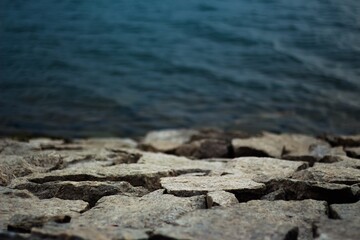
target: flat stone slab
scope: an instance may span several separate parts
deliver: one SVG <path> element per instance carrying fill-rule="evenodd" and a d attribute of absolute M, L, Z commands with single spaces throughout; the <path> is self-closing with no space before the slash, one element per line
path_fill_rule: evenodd
<path fill-rule="evenodd" d="M 191 196 L 203 194 L 214 191 L 228 191 L 233 192 L 239 194 L 243 193 L 244 194 L 260 194 L 265 189 L 265 185 L 261 183 L 258 183 L 245 176 L 233 175 L 226 175 L 224 176 L 189 176 L 169 177 L 161 178 L 161 186 L 166 189 L 167 192 L 178 196 Z"/>
<path fill-rule="evenodd" d="M 344 136 L 346 135 L 340 136 L 326 136 L 325 139 L 333 145 L 337 146 L 354 147 L 359 147 L 360 145 L 360 134 L 356 135 L 350 135 Z"/>
<path fill-rule="evenodd" d="M 281 158 L 295 160 L 310 161 L 314 161 L 318 158 L 320 158 L 327 154 L 327 152 L 320 151 L 316 148 L 317 146 L 330 147 L 330 145 L 325 141 L 309 136 L 298 134 L 274 134 L 265 132 L 262 136 L 248 138 L 242 139 L 233 139 L 232 144 L 234 151 L 235 156 L 240 157 L 247 156 L 266 157 Z"/>
<path fill-rule="evenodd" d="M 32 220 L 36 225 L 40 225 L 49 221 L 62 219 L 66 216 L 71 218 L 78 215 L 88 208 L 88 203 L 78 200 L 65 200 L 54 198 L 41 200 L 34 196 L 26 190 L 15 190 L 1 187 L 0 190 L 0 230 L 6 230 L 9 224 L 14 225 L 18 228 L 25 230 L 32 227 L 31 222 Z"/>
<path fill-rule="evenodd" d="M 152 153 L 146 152 L 148 153 L 142 153 L 142 155 L 138 162 L 139 163 L 159 166 L 168 167 L 177 171 L 192 172 L 208 172 L 212 170 L 217 171 L 223 169 L 225 163 L 219 162 L 211 162 L 200 160 L 191 160 L 185 157 L 181 157 L 167 154 L 159 153 Z"/>
<path fill-rule="evenodd" d="M 176 155 L 189 157 L 193 159 L 219 158 L 227 158 L 231 157 L 231 146 L 230 142 L 222 140 L 214 139 L 203 139 L 201 140 L 193 141 L 189 143 L 179 146 L 174 152 Z"/>
<path fill-rule="evenodd" d="M 357 201 L 359 202 L 348 204 L 334 204 L 330 205 L 330 210 L 333 217 L 341 219 L 348 219 L 350 220 L 357 217 L 358 218 L 360 218 L 360 201 Z"/>
<path fill-rule="evenodd" d="M 174 222 L 175 224 L 156 229 L 155 233 L 155 237 L 162 237 L 172 239 L 312 239 L 312 224 L 320 219 L 321 217 L 326 216 L 327 203 L 311 200 L 306 200 L 302 201 L 252 201 L 235 205 L 227 208 L 215 208 L 207 210 L 199 210 L 186 214 Z"/>
<path fill-rule="evenodd" d="M 158 190 L 140 198 L 120 195 L 107 196 L 99 200 L 95 207 L 84 213 L 77 218 L 73 219 L 72 224 L 76 226 L 80 225 L 85 226 L 99 226 L 103 227 L 116 226 L 139 229 L 148 228 L 154 228 L 162 225 L 166 223 L 172 223 L 179 217 L 188 212 L 198 209 L 202 209 L 206 208 L 205 200 L 205 196 L 198 196 L 187 198 L 182 198 L 167 194 L 163 194 L 163 190 Z"/>
<path fill-rule="evenodd" d="M 161 177 L 173 176 L 177 173 L 168 167 L 146 164 L 121 164 L 107 167 L 71 168 L 53 171 L 46 173 L 31 175 L 25 178 L 30 182 L 41 183 L 60 181 L 126 181 L 135 186 L 143 186 L 150 189 L 156 189 L 160 187 L 159 181 Z"/>
<path fill-rule="evenodd" d="M 257 178 L 273 179 L 278 178 L 286 178 L 290 176 L 297 171 L 307 168 L 308 164 L 304 162 L 290 161 L 283 160 L 272 158 L 245 157 L 240 157 L 242 158 L 237 158 L 227 162 L 225 166 L 225 172 L 236 174 L 247 174 L 252 175 Z"/>
<path fill-rule="evenodd" d="M 127 182 L 106 182 L 88 181 L 74 182 L 70 181 L 48 182 L 40 184 L 30 182 L 26 181 L 14 181 L 10 187 L 23 190 L 27 190 L 29 191 L 41 199 L 57 198 L 71 200 L 82 200 L 87 202 L 91 205 L 95 204 L 101 197 L 111 195 L 122 194 L 132 196 L 142 196 L 150 192 L 142 187 L 134 187 Z"/>
<path fill-rule="evenodd" d="M 352 168 L 334 165 L 335 164 L 325 164 L 317 163 L 314 167 L 310 168 L 297 172 L 293 174 L 292 178 L 301 180 L 306 181 L 315 181 L 320 182 L 335 183 L 349 185 L 355 184 L 360 182 L 360 170 Z"/>
<path fill-rule="evenodd" d="M 360 158 L 360 147 L 354 147 L 350 148 L 351 147 L 345 149 L 345 150 L 348 155 L 349 156 L 353 158 Z"/>

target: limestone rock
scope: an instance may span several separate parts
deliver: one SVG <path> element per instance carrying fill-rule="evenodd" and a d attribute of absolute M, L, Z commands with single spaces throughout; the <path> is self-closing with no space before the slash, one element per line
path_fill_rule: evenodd
<path fill-rule="evenodd" d="M 198 160 L 191 160 L 187 158 L 160 153 L 151 153 L 143 153 L 142 157 L 139 159 L 138 163 L 154 165 L 165 166 L 178 171 L 182 171 L 203 172 L 208 172 L 212 170 L 219 170 L 223 168 L 224 164 L 220 162 L 210 162 Z"/>
<path fill-rule="evenodd" d="M 281 158 L 284 146 L 283 145 L 276 142 L 270 137 L 271 135 L 267 136 L 266 134 L 266 136 L 241 139 L 234 139 L 232 140 L 232 144 L 234 151 L 234 155 L 237 157 L 255 156 L 256 157 L 268 157 Z"/>
<path fill-rule="evenodd" d="M 325 140 L 332 144 L 333 146 L 337 146 L 354 147 L 359 147 L 360 145 L 360 133 L 359 135 L 345 136 L 325 136 Z"/>
<path fill-rule="evenodd" d="M 360 182 L 360 170 L 356 169 L 339 166 L 332 164 L 327 164 L 317 163 L 314 167 L 310 168 L 297 172 L 293 174 L 292 178 L 301 180 L 306 181 L 313 181 L 333 183 L 343 184 L 350 185 L 355 184 Z"/>
<path fill-rule="evenodd" d="M 244 173 L 249 174 L 255 176 L 252 178 L 261 179 L 269 179 L 267 180 L 278 178 L 285 178 L 290 176 L 297 171 L 305 168 L 309 165 L 305 162 L 293 161 L 289 161 L 271 158 L 244 157 L 240 158 L 237 158 L 230 161 L 225 165 L 225 172 L 236 174 L 240 174 Z"/>
<path fill-rule="evenodd" d="M 146 234 L 145 230 L 126 228 L 115 226 L 102 227 L 100 226 L 61 226 L 57 225 L 53 226 L 49 225 L 42 228 L 34 228 L 31 233 L 31 237 L 37 239 L 68 239 L 101 240 L 144 240 L 148 239 L 148 235 Z"/>
<path fill-rule="evenodd" d="M 12 187 L 18 189 L 24 189 L 29 191 L 41 199 L 56 198 L 71 200 L 82 200 L 94 205 L 101 197 L 111 195 L 119 194 L 123 194 L 131 196 L 142 196 L 148 193 L 148 190 L 142 187 L 135 187 L 131 186 L 128 182 L 103 182 L 89 181 L 73 182 L 69 181 L 53 182 L 48 182 L 41 184 L 25 181 L 14 181 L 11 186 Z"/>
<path fill-rule="evenodd" d="M 142 149 L 155 151 L 158 152 L 167 152 L 175 150 L 176 148 L 189 141 L 190 141 L 191 137 L 197 133 L 199 132 L 195 130 L 185 129 L 178 129 L 176 130 L 167 130 L 153 131 L 148 133 L 145 137 L 142 142 Z"/>
<path fill-rule="evenodd" d="M 224 191 L 213 191 L 215 192 L 211 192 L 207 193 L 206 199 L 207 201 L 207 207 L 210 208 L 214 206 L 221 206 L 226 207 L 234 205 L 238 203 L 238 201 L 235 195 L 231 193 Z"/>
<path fill-rule="evenodd" d="M 228 142 L 223 140 L 211 139 L 204 139 L 202 140 L 194 141 L 190 143 L 184 144 L 176 148 L 175 152 L 174 152 L 176 155 L 190 157 L 195 159 L 214 158 L 223 158 L 230 157 L 231 151 L 231 144 Z"/>
<path fill-rule="evenodd" d="M 12 219 L 18 228 L 32 226 L 27 223 L 29 221 L 21 222 L 25 225 L 21 226 L 19 219 L 32 219 L 37 225 L 41 221 L 46 221 L 66 216 L 73 217 L 78 215 L 86 209 L 88 205 L 86 202 L 78 200 L 63 200 L 55 198 L 41 200 L 24 190 L 14 190 L 6 188 L 0 188 L 0 216 L 1 214 L 0 223 L 0 230 L 5 230 Z"/>
<path fill-rule="evenodd" d="M 331 164 L 331 166 L 335 166 L 351 168 L 359 169 L 360 171 L 360 160 L 358 159 L 351 158 L 344 156 L 342 157 L 338 157 L 338 160 L 340 160 L 336 162 Z"/>
<path fill-rule="evenodd" d="M 270 181 L 266 183 L 267 187 L 267 194 L 262 197 L 262 199 L 271 200 L 297 200 L 312 199 L 326 201 L 330 203 L 347 203 L 356 201 L 358 197 L 351 186 L 340 184 L 322 182 L 312 181 L 305 181 L 293 179 L 276 179 Z"/>
<path fill-rule="evenodd" d="M 22 177 L 33 173 L 46 172 L 53 169 L 60 167 L 63 162 L 62 158 L 58 155 L 54 154 L 41 154 L 35 153 L 37 154 L 20 156 L 14 155 L 0 155 L 0 185 L 4 186 L 10 184 L 11 180 L 17 177 Z"/>
<path fill-rule="evenodd" d="M 312 239 L 312 224 L 323 216 L 326 216 L 326 203 L 312 200 L 307 200 L 303 201 L 252 201 L 235 205 L 227 208 L 215 208 L 208 210 L 198 210 L 187 214 L 177 220 L 174 224 L 159 228 L 154 232 L 154 237 L 162 237 L 172 239 L 297 239 L 298 234 L 300 239 Z"/>
<path fill-rule="evenodd" d="M 353 218 L 360 218 L 360 201 L 359 201 L 355 203 L 345 204 L 334 204 L 330 205 L 330 210 L 333 217 L 339 219 L 347 219 L 351 220 Z"/>
<path fill-rule="evenodd" d="M 158 189 L 160 186 L 160 178 L 163 177 L 174 176 L 178 173 L 167 167 L 147 164 L 121 164 L 107 167 L 72 168 L 53 171 L 45 173 L 30 175 L 26 178 L 28 181 L 36 183 L 42 183 L 60 181 L 125 181 L 134 186 L 143 186 L 149 189 Z"/>
<path fill-rule="evenodd" d="M 360 147 L 355 147 L 351 148 L 346 148 L 345 150 L 348 156 L 350 157 L 359 159 L 360 157 Z"/>
<path fill-rule="evenodd" d="M 79 216 L 78 218 L 73 219 L 72 224 L 76 226 L 80 225 L 89 226 L 100 226 L 105 227 L 112 226 L 116 226 L 141 229 L 146 228 L 154 228 L 162 225 L 165 223 L 172 223 L 179 217 L 188 212 L 198 209 L 202 209 L 206 208 L 205 200 L 205 196 L 199 196 L 188 198 L 182 198 L 167 194 L 163 194 L 161 189 L 158 191 L 151 193 L 140 198 L 120 195 L 107 196 L 99 200 L 95 207 Z"/>
<path fill-rule="evenodd" d="M 212 191 L 229 191 L 243 196 L 255 194 L 261 194 L 265 188 L 264 184 L 255 182 L 246 176 L 232 175 L 227 175 L 223 176 L 206 176 L 200 177 L 196 176 L 190 177 L 169 177 L 161 178 L 161 186 L 166 189 L 167 192 L 178 196 L 192 196 L 196 195 L 205 194 Z"/>

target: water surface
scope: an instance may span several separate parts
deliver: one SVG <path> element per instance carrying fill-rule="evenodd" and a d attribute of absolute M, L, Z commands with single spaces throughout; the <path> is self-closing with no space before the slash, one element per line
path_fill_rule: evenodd
<path fill-rule="evenodd" d="M 26 133 L 65 136 L 138 135 L 152 129 L 211 126 L 255 132 L 262 130 L 299 132 L 316 134 L 326 132 L 349 134 L 360 130 L 360 1 L 356 0 L 224 0 L 156 0 L 148 1 L 122 0 L 0 0 L 0 134 L 12 135 Z"/>

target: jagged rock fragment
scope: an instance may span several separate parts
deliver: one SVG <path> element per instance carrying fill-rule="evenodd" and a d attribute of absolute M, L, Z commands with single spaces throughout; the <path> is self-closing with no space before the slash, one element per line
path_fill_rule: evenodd
<path fill-rule="evenodd" d="M 210 208 L 214 206 L 223 206 L 225 207 L 234 205 L 238 203 L 239 203 L 235 195 L 231 193 L 224 191 L 215 191 L 207 193 L 206 197 L 207 203 L 207 207 Z"/>

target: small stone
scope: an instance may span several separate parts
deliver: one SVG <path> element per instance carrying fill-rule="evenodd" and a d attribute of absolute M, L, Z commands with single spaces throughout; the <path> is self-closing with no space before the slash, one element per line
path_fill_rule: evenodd
<path fill-rule="evenodd" d="M 189 142 L 192 136 L 198 133 L 199 132 L 195 130 L 183 129 L 179 129 L 175 130 L 167 130 L 153 131 L 148 133 L 143 140 L 141 144 L 141 148 L 145 150 L 149 150 L 159 152 L 169 152 L 174 150 L 178 147 L 185 143 Z"/>
<path fill-rule="evenodd" d="M 176 155 L 190 157 L 195 159 L 216 158 L 225 158 L 230 157 L 231 145 L 227 142 L 222 140 L 212 139 L 204 139 L 202 140 L 194 141 L 190 143 L 184 144 L 178 147 L 174 152 Z"/>
<path fill-rule="evenodd" d="M 353 147 L 351 148 L 346 148 L 345 150 L 348 156 L 352 158 L 356 158 L 359 159 L 360 157 L 360 147 Z"/>
<path fill-rule="evenodd" d="M 330 136 L 325 136 L 325 140 L 329 142 L 331 145 L 335 146 L 354 147 L 359 147 L 360 145 L 360 135 L 344 136 L 332 136 L 328 135 Z"/>
<path fill-rule="evenodd" d="M 231 193 L 224 191 L 213 191 L 215 192 L 211 192 L 207 193 L 206 199 L 207 201 L 207 207 L 210 208 L 214 206 L 221 206 L 226 207 L 234 205 L 239 203 L 235 195 Z"/>

